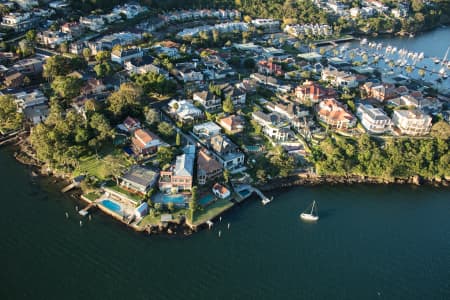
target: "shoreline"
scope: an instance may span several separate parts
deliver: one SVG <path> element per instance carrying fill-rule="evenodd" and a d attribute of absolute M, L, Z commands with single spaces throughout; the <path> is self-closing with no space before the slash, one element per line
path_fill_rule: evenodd
<path fill-rule="evenodd" d="M 344 184 L 350 185 L 359 184 L 385 185 L 406 184 L 418 186 L 427 185 L 441 188 L 450 187 L 450 178 L 432 179 L 423 178 L 417 175 L 406 178 L 384 178 L 356 175 L 345 175 L 341 176 L 331 175 L 318 176 L 313 174 L 297 173 L 284 178 L 274 178 L 264 184 L 254 185 L 263 192 L 287 191 L 285 190 L 296 187 L 305 186 L 331 185 Z M 159 223 L 158 225 L 150 225 L 143 227 L 134 226 L 124 221 L 122 217 L 106 209 L 100 205 L 94 204 L 95 208 L 136 232 L 149 235 L 154 234 L 159 234 L 171 236 L 188 236 L 207 227 L 204 223 L 194 227 L 190 226 L 186 221 L 182 222 Z M 17 143 L 10 146 L 13 151 L 14 158 L 23 165 L 28 166 L 31 171 L 33 176 L 50 177 L 60 180 L 65 180 L 68 185 L 71 173 L 60 173 L 50 169 L 36 158 L 30 145 L 23 138 Z M 85 197 L 80 189 L 77 189 L 70 193 L 73 197 L 89 205 L 93 202 Z M 216 216 L 211 221 L 221 218 Z"/>

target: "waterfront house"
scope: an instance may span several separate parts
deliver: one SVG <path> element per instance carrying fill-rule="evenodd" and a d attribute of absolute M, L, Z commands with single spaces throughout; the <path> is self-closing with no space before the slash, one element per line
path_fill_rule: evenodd
<path fill-rule="evenodd" d="M 237 145 L 234 144 L 226 135 L 220 134 L 212 137 L 209 144 L 211 149 L 214 151 L 213 153 L 217 160 L 221 163 L 223 167 L 229 170 L 235 170 L 240 168 L 244 166 L 245 157 Z"/>
<path fill-rule="evenodd" d="M 151 132 L 144 129 L 138 129 L 134 131 L 132 138 L 132 146 L 133 150 L 136 155 L 143 155 L 155 153 L 159 147 L 165 145 L 162 141 L 158 136 Z"/>
<path fill-rule="evenodd" d="M 314 82 L 306 80 L 302 85 L 297 86 L 295 90 L 295 94 L 297 101 L 301 102 L 305 102 L 310 101 L 313 103 L 317 103 L 322 100 L 326 98 L 331 98 L 336 95 L 336 91 L 331 88 L 325 88 L 318 84 Z"/>
<path fill-rule="evenodd" d="M 240 116 L 234 115 L 230 115 L 219 120 L 219 125 L 228 133 L 234 134 L 237 133 L 242 132 L 244 129 L 245 123 L 244 119 Z"/>
<path fill-rule="evenodd" d="M 183 122 L 192 122 L 199 119 L 203 117 L 203 112 L 192 103 L 192 101 L 184 100 L 171 100 L 168 105 L 169 111 L 169 113 L 180 121 Z"/>
<path fill-rule="evenodd" d="M 220 97 L 209 91 L 199 91 L 201 92 L 197 92 L 193 93 L 193 100 L 201 104 L 205 110 L 205 111 L 209 112 L 213 112 L 220 111 L 222 107 L 222 101 Z"/>
<path fill-rule="evenodd" d="M 142 194 L 143 195 L 147 193 L 156 183 L 158 179 L 159 173 L 148 168 L 136 165 L 134 165 L 123 175 L 120 178 L 120 186 L 125 189 L 134 193 Z"/>
<path fill-rule="evenodd" d="M 432 119 L 430 116 L 423 113 L 417 110 L 395 110 L 393 116 L 392 120 L 394 124 L 400 131 L 403 135 L 420 136 L 425 135 L 429 133 L 432 125 L 431 123 Z"/>
<path fill-rule="evenodd" d="M 36 125 L 44 121 L 48 116 L 50 111 L 47 103 L 43 104 L 38 105 L 25 108 L 23 111 L 26 121 L 30 122 L 32 125 Z"/>
<path fill-rule="evenodd" d="M 215 123 L 211 121 L 209 121 L 204 123 L 195 125 L 193 127 L 193 133 L 198 137 L 202 139 L 208 140 L 221 132 L 221 127 L 219 126 Z"/>
<path fill-rule="evenodd" d="M 142 49 L 138 47 L 133 47 L 135 48 L 125 49 L 117 49 L 112 51 L 111 54 L 111 60 L 118 63 L 122 65 L 126 62 L 131 60 L 135 58 L 139 58 L 143 57 L 143 53 Z"/>
<path fill-rule="evenodd" d="M 228 189 L 224 186 L 218 183 L 215 183 L 212 189 L 212 190 L 214 194 L 215 195 L 221 199 L 225 199 L 231 196 L 231 193 L 229 189 Z"/>
<path fill-rule="evenodd" d="M 316 110 L 319 120 L 332 127 L 338 129 L 347 129 L 356 126 L 356 118 L 343 107 L 339 102 L 332 98 L 319 102 L 316 106 Z"/>
<path fill-rule="evenodd" d="M 170 166 L 168 170 L 160 172 L 159 189 L 164 192 L 173 191 L 171 192 L 190 191 L 192 188 L 194 169 L 195 154 L 196 150 L 194 145 L 187 145 L 183 150 L 184 154 L 180 155 L 176 157 L 176 161 L 174 165 Z"/>
<path fill-rule="evenodd" d="M 222 175 L 223 168 L 219 161 L 214 158 L 210 153 L 210 152 L 205 149 L 201 149 L 198 153 L 197 160 L 197 178 L 198 184 L 203 185 L 207 182 L 216 178 Z"/>
<path fill-rule="evenodd" d="M 369 133 L 376 134 L 382 134 L 391 130 L 392 126 L 392 121 L 381 108 L 376 108 L 370 105 L 366 104 L 360 104 L 357 109 L 357 115 L 360 119 L 363 126 Z"/>
<path fill-rule="evenodd" d="M 147 203 L 147 202 L 144 201 L 136 208 L 134 214 L 137 220 L 145 216 L 149 213 L 149 207 Z"/>

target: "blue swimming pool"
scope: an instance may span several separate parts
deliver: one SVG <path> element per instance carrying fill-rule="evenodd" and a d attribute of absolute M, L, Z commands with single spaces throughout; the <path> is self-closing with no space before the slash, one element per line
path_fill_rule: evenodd
<path fill-rule="evenodd" d="M 166 204 L 170 203 L 171 202 L 177 205 L 180 205 L 185 203 L 185 197 L 182 195 L 163 195 L 162 200 L 163 203 Z"/>
<path fill-rule="evenodd" d="M 122 214 L 122 210 L 121 206 L 117 203 L 109 199 L 105 199 L 101 201 L 101 204 L 108 209 L 116 213 L 121 214 Z"/>
<path fill-rule="evenodd" d="M 246 189 L 242 190 L 238 192 L 242 197 L 245 197 L 249 195 L 250 193 L 250 191 Z"/>

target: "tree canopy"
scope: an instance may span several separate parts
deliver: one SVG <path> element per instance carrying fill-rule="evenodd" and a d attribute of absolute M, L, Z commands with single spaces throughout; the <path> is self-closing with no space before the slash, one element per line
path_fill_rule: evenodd
<path fill-rule="evenodd" d="M 0 95 L 0 132 L 6 132 L 20 128 L 23 118 L 23 114 L 17 111 L 17 106 L 14 100 L 14 97 L 10 95 Z"/>

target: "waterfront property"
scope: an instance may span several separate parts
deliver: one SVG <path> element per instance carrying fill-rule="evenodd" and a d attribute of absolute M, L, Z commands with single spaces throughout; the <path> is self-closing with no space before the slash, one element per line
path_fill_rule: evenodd
<path fill-rule="evenodd" d="M 195 154 L 196 150 L 194 145 L 190 145 L 183 148 L 184 154 L 177 156 L 175 164 L 171 166 L 168 170 L 160 172 L 159 187 L 160 190 L 166 192 L 172 191 L 173 192 L 186 191 L 190 191 L 192 188 L 194 169 Z"/>
<path fill-rule="evenodd" d="M 132 139 L 132 147 L 135 154 L 140 155 L 144 155 L 154 153 L 157 151 L 158 147 L 165 145 L 160 138 L 156 135 L 148 130 L 142 129 L 138 129 L 134 131 Z"/>
<path fill-rule="evenodd" d="M 343 107 L 339 102 L 334 99 L 330 98 L 322 101 L 316 106 L 317 115 L 320 120 L 333 128 L 340 129 L 347 129 L 356 126 L 356 118 Z"/>
<path fill-rule="evenodd" d="M 134 165 L 123 175 L 119 178 L 121 179 L 120 186 L 126 189 L 136 193 L 144 194 L 151 188 L 155 185 L 158 179 L 159 174 L 152 170 L 142 166 Z"/>
<path fill-rule="evenodd" d="M 197 161 L 197 181 L 200 185 L 204 185 L 208 181 L 212 180 L 222 175 L 222 170 L 223 170 L 222 166 L 219 161 L 218 161 L 212 156 L 210 152 L 203 148 L 198 152 Z"/>
<path fill-rule="evenodd" d="M 244 165 L 245 156 L 240 150 L 238 146 L 233 143 L 227 136 L 221 134 L 215 136 L 211 138 L 210 142 L 210 146 L 217 160 L 221 163 L 223 167 L 231 171 L 242 168 Z"/>

